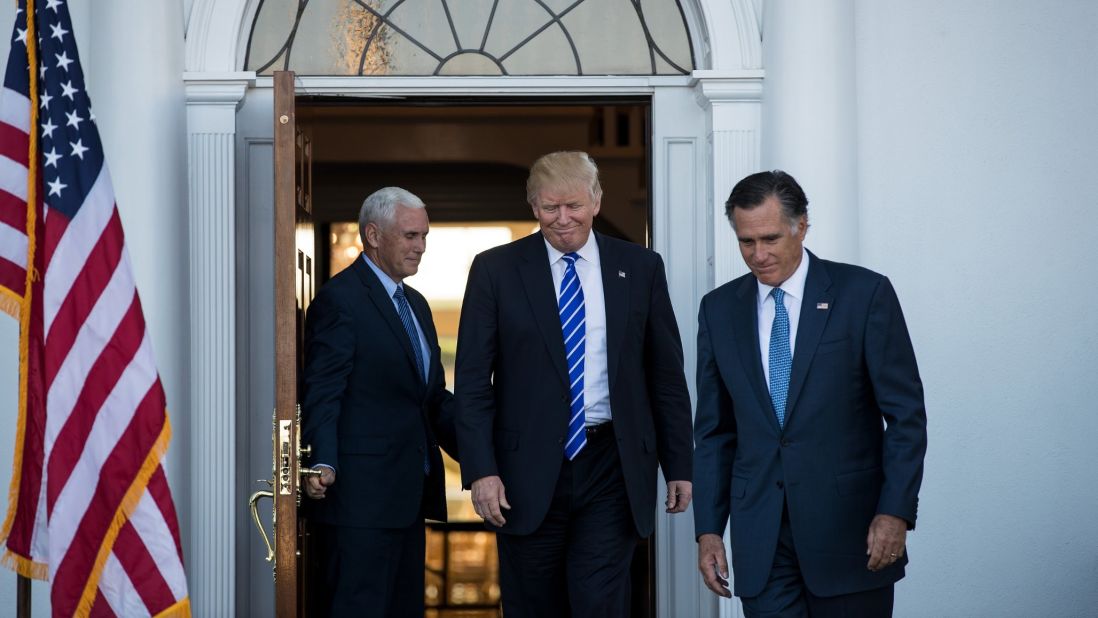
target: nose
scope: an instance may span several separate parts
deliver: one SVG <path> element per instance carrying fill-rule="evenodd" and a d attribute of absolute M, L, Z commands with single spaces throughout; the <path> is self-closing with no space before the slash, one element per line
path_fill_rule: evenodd
<path fill-rule="evenodd" d="M 767 256 L 767 252 L 761 243 L 756 243 L 754 249 L 753 247 L 752 256 L 753 260 L 757 263 L 761 263 L 765 261 Z"/>

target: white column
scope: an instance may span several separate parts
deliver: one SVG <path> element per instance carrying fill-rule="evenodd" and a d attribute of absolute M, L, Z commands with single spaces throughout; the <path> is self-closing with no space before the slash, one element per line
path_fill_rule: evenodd
<path fill-rule="evenodd" d="M 193 531 L 188 564 L 193 613 L 197 616 L 226 616 L 235 614 L 235 557 L 237 512 L 245 506 L 236 500 L 236 377 L 237 373 L 236 336 L 235 156 L 236 110 L 254 76 L 250 74 L 208 75 L 184 74 L 187 102 L 189 205 L 189 265 L 192 437 L 195 446 L 190 468 L 192 487 L 189 503 Z"/>
<path fill-rule="evenodd" d="M 858 227 L 855 84 L 854 73 L 854 17 L 852 0 L 784 0 L 766 3 L 763 51 L 767 85 L 763 114 L 764 138 L 762 149 L 763 167 L 783 169 L 796 177 L 808 196 L 810 229 L 805 245 L 825 258 L 856 263 L 859 254 Z"/>
<path fill-rule="evenodd" d="M 736 240 L 724 211 L 724 205 L 734 184 L 743 177 L 760 170 L 761 103 L 763 88 L 763 71 L 756 70 L 730 73 L 711 71 L 695 71 L 696 82 L 695 92 L 698 103 L 707 110 L 707 134 L 711 153 L 710 162 L 708 194 L 705 209 L 711 219 L 713 288 L 748 272 L 738 251 Z"/>

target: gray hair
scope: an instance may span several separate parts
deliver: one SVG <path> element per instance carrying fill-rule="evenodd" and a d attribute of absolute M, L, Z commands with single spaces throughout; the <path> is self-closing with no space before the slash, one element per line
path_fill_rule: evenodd
<path fill-rule="evenodd" d="M 364 233 L 365 228 L 368 224 L 373 223 L 382 229 L 393 223 L 397 206 L 402 205 L 409 208 L 424 208 L 425 204 L 418 196 L 400 187 L 390 186 L 377 190 L 365 199 L 359 212 L 358 223 L 360 235 L 364 246 L 366 245 Z"/>

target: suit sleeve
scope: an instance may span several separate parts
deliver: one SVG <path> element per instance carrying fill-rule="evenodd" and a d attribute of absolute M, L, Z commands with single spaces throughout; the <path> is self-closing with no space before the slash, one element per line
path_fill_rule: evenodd
<path fill-rule="evenodd" d="M 650 305 L 647 324 L 645 358 L 648 387 L 656 429 L 657 453 L 666 481 L 693 481 L 693 442 L 691 432 L 691 407 L 684 371 L 684 360 L 681 340 L 671 302 L 662 258 L 656 255 L 656 263 L 651 284 Z"/>
<path fill-rule="evenodd" d="M 883 278 L 872 299 L 865 339 L 867 369 L 878 406 L 887 424 L 882 451 L 882 463 L 885 477 L 877 509 L 877 513 L 893 515 L 905 519 L 912 530 L 915 526 L 919 491 L 923 474 L 923 462 L 927 446 L 926 417 L 923 390 L 911 341 L 897 297 L 889 279 Z"/>
<path fill-rule="evenodd" d="M 497 321 L 497 302 L 488 267 L 482 255 L 476 257 L 471 265 L 460 317 L 455 376 L 455 395 L 458 403 L 456 421 L 458 447 L 462 456 L 461 473 L 463 486 L 468 489 L 474 480 L 498 474 L 493 441 L 493 431 L 496 409 L 492 378 L 498 352 Z"/>
<path fill-rule="evenodd" d="M 695 481 L 693 489 L 695 537 L 708 533 L 723 535 L 730 513 L 730 485 L 738 438 L 733 401 L 723 383 L 713 353 L 714 348 L 707 322 L 707 300 L 703 299 L 699 312 L 697 352 L 697 410 L 694 426 L 695 451 L 694 455 Z M 731 341 L 718 343 L 732 346 Z"/>
<path fill-rule="evenodd" d="M 338 449 L 337 431 L 342 400 L 353 365 L 355 338 L 349 314 L 338 304 L 333 294 L 322 291 L 311 303 L 306 319 L 305 360 L 303 375 L 303 443 L 313 446 L 311 462 L 333 466 L 337 465 Z"/>
<path fill-rule="evenodd" d="M 456 399 L 446 388 L 444 376 L 443 383 L 437 393 L 430 409 L 432 428 L 439 445 L 456 461 L 460 462 L 459 451 L 456 433 Z M 439 371 L 440 375 L 444 375 L 440 360 L 436 360 L 436 366 L 434 370 Z"/>

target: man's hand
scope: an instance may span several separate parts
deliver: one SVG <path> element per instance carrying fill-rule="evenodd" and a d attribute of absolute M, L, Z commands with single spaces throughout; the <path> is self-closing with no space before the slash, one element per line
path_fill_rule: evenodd
<path fill-rule="evenodd" d="M 680 513 L 685 511 L 691 502 L 692 496 L 692 483 L 689 481 L 669 481 L 667 484 L 667 498 L 665 504 L 667 513 Z"/>
<path fill-rule="evenodd" d="M 499 476 L 487 476 L 474 481 L 471 486 L 472 494 L 472 501 L 476 514 L 495 526 L 500 527 L 504 525 L 506 521 L 501 512 L 501 508 L 510 510 L 510 506 L 506 499 L 504 486 Z"/>
<path fill-rule="evenodd" d="M 701 535 L 698 540 L 698 546 L 699 558 L 698 567 L 706 586 L 718 596 L 730 598 L 732 595 L 728 587 L 728 568 L 723 540 L 719 535 L 709 533 Z"/>
<path fill-rule="evenodd" d="M 867 568 L 871 571 L 877 571 L 891 565 L 903 556 L 905 550 L 907 523 L 901 518 L 885 514 L 879 514 L 874 517 L 870 525 L 867 537 L 867 553 L 869 557 Z"/>
<path fill-rule="evenodd" d="M 321 471 L 321 475 L 311 475 L 307 476 L 305 486 L 307 495 L 313 499 L 324 499 L 327 487 L 335 483 L 336 475 L 335 471 L 331 468 L 326 466 L 315 466 L 313 469 Z"/>

